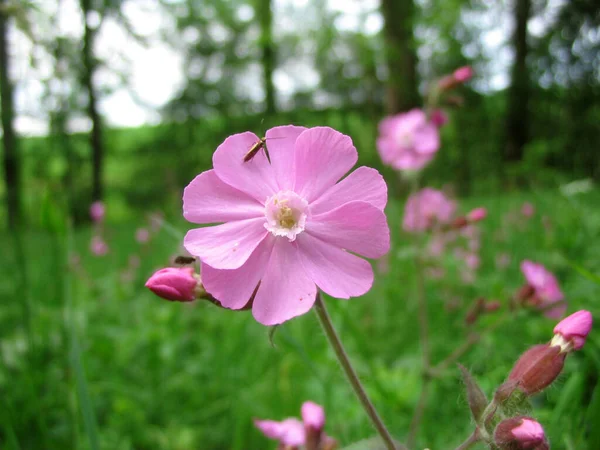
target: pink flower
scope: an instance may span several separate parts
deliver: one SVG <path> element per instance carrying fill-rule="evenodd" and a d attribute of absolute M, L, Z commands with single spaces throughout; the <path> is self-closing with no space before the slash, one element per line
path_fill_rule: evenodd
<path fill-rule="evenodd" d="M 467 214 L 467 220 L 472 223 L 481 221 L 485 219 L 487 215 L 487 209 L 483 207 L 479 207 L 479 208 L 474 209 Z"/>
<path fill-rule="evenodd" d="M 105 208 L 104 204 L 100 201 L 96 201 L 91 204 L 90 209 L 90 216 L 92 220 L 92 221 L 97 223 L 102 221 L 104 219 L 105 213 Z"/>
<path fill-rule="evenodd" d="M 269 420 L 255 420 L 256 427 L 267 437 L 278 441 L 285 446 L 297 447 L 305 444 L 305 432 L 303 423 L 299 420 L 294 418 L 289 418 L 280 422 Z"/>
<path fill-rule="evenodd" d="M 560 288 L 556 279 L 552 273 L 548 271 L 540 264 L 526 260 L 521 263 L 521 269 L 529 286 L 533 289 L 533 295 L 530 302 L 540 309 L 544 309 L 546 317 L 553 318 L 558 318 L 562 316 L 566 310 L 566 304 L 562 303 L 553 308 L 549 308 L 551 304 L 562 302 L 564 296 Z"/>
<path fill-rule="evenodd" d="M 459 68 L 454 71 L 453 76 L 456 81 L 460 83 L 463 83 L 469 80 L 473 77 L 474 72 L 471 66 L 464 66 Z"/>
<path fill-rule="evenodd" d="M 592 316 L 590 312 L 586 310 L 581 310 L 567 317 L 557 324 L 553 331 L 556 335 L 561 337 L 563 342 L 575 350 L 581 349 L 585 343 L 587 337 L 592 327 Z M 554 339 L 551 345 L 555 345 L 559 339 Z"/>
<path fill-rule="evenodd" d="M 446 113 L 442 110 L 440 109 L 436 109 L 431 112 L 430 119 L 431 123 L 433 123 L 436 127 L 440 128 L 448 122 L 448 117 Z"/>
<path fill-rule="evenodd" d="M 168 300 L 186 302 L 196 299 L 196 288 L 199 284 L 199 280 L 191 267 L 175 268 L 170 267 L 161 269 L 154 273 L 148 280 L 145 285 L 149 289 L 158 296 Z"/>
<path fill-rule="evenodd" d="M 528 218 L 532 217 L 535 213 L 535 208 L 532 203 L 526 202 L 522 205 L 521 210 L 521 214 L 526 217 Z"/>
<path fill-rule="evenodd" d="M 108 246 L 101 236 L 93 236 L 90 245 L 90 249 L 93 254 L 97 256 L 103 256 L 107 254 L 109 250 Z"/>
<path fill-rule="evenodd" d="M 542 450 L 547 450 L 549 448 L 543 428 L 535 419 L 525 416 L 518 416 L 506 419 L 499 423 L 494 433 L 494 443 L 502 449 L 525 450 L 529 449 Z"/>
<path fill-rule="evenodd" d="M 302 421 L 294 418 L 289 418 L 280 422 L 269 420 L 254 420 L 255 424 L 266 437 L 276 440 L 284 446 L 289 446 L 295 448 L 306 445 L 306 449 L 314 449 L 323 448 L 322 445 L 326 448 L 335 448 L 335 441 L 326 435 L 323 431 L 325 423 L 325 414 L 323 409 L 319 404 L 308 401 L 303 404 L 301 409 Z"/>
<path fill-rule="evenodd" d="M 150 238 L 150 234 L 148 230 L 144 228 L 140 228 L 136 230 L 135 237 L 137 242 L 142 243 L 146 243 L 148 242 Z"/>
<path fill-rule="evenodd" d="M 431 188 L 425 188 L 420 191 L 410 196 L 406 204 L 403 223 L 404 230 L 410 232 L 418 232 L 430 229 L 437 224 L 445 224 L 449 223 L 455 211 L 456 207 L 455 203 L 447 198 L 442 192 Z"/>
<path fill-rule="evenodd" d="M 270 163 L 263 150 L 246 163 L 243 158 L 259 138 L 250 132 L 233 135 L 225 140 L 213 155 L 214 169 L 201 173 L 185 189 L 183 199 L 184 217 L 191 222 L 203 224 L 224 224 L 190 230 L 184 240 L 185 249 L 201 259 L 204 288 L 227 308 L 239 309 L 246 305 L 258 285 L 252 308 L 255 319 L 265 325 L 278 324 L 309 311 L 313 305 L 318 287 L 333 297 L 346 298 L 363 295 L 372 287 L 373 278 L 372 265 L 354 254 L 370 258 L 379 258 L 389 250 L 389 230 L 383 209 L 387 201 L 387 187 L 381 175 L 374 169 L 360 167 L 340 181 L 357 161 L 357 152 L 350 138 L 328 127 L 307 128 L 294 126 L 283 126 L 268 130 L 266 134 Z"/>
<path fill-rule="evenodd" d="M 474 270 L 476 270 L 480 265 L 480 259 L 478 255 L 474 253 L 469 253 L 467 254 L 466 254 L 464 259 L 465 263 L 469 269 Z"/>
<path fill-rule="evenodd" d="M 440 145 L 439 133 L 436 125 L 428 121 L 425 112 L 419 109 L 414 109 L 408 112 L 400 114 L 383 119 L 379 125 L 379 136 L 377 140 L 377 148 L 384 163 L 396 169 L 403 170 L 419 170 L 432 160 Z"/>

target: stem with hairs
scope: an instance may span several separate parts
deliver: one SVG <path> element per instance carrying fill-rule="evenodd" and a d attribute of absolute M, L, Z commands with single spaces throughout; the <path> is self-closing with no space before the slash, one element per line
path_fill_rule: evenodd
<path fill-rule="evenodd" d="M 397 446 L 368 396 L 356 372 L 351 363 L 331 320 L 319 291 L 316 296 L 315 307 L 317 315 L 330 344 L 351 386 L 374 426 L 384 442 L 388 450 L 401 450 L 405 448 Z"/>

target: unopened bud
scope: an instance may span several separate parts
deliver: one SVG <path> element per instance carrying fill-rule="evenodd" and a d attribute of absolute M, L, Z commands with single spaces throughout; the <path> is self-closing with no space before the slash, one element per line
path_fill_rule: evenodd
<path fill-rule="evenodd" d="M 474 419 L 478 424 L 483 418 L 482 416 L 488 403 L 487 399 L 484 393 L 468 370 L 462 365 L 458 364 L 459 368 L 461 371 L 466 388 L 467 394 L 467 398 L 470 409 Z"/>
<path fill-rule="evenodd" d="M 459 83 L 463 83 L 469 80 L 473 77 L 474 72 L 471 66 L 464 66 L 455 70 L 453 74 L 453 78 Z"/>
<path fill-rule="evenodd" d="M 494 443 L 503 450 L 525 450 L 529 449 L 536 450 L 549 450 L 549 446 L 542 426 L 533 418 L 525 416 L 518 416 L 503 420 L 497 426 L 494 433 Z"/>
<path fill-rule="evenodd" d="M 318 450 L 319 448 L 322 436 L 322 431 L 325 424 L 325 413 L 323 408 L 315 403 L 310 401 L 308 401 L 303 403 L 301 410 L 301 416 L 305 429 L 306 441 L 305 445 L 307 450 Z"/>
<path fill-rule="evenodd" d="M 585 310 L 581 310 L 567 317 L 557 324 L 553 331 L 555 335 L 551 342 L 550 346 L 560 346 L 562 352 L 568 352 L 574 350 L 578 350 L 582 348 L 591 329 L 592 325 L 592 316 L 590 312 Z"/>
<path fill-rule="evenodd" d="M 103 221 L 105 214 L 105 207 L 102 201 L 96 201 L 91 204 L 90 209 L 90 216 L 93 222 L 99 223 L 99 222 Z"/>
<path fill-rule="evenodd" d="M 467 214 L 467 220 L 471 223 L 473 223 L 481 221 L 487 216 L 487 212 L 486 208 L 482 207 L 481 207 L 474 209 Z"/>
<path fill-rule="evenodd" d="M 496 311 L 501 308 L 501 302 L 496 300 L 490 300 L 492 301 L 488 301 L 485 305 L 485 311 L 488 312 L 492 312 Z"/>
<path fill-rule="evenodd" d="M 446 124 L 448 121 L 448 117 L 446 113 L 442 110 L 440 109 L 437 109 L 433 110 L 430 116 L 430 120 L 435 126 L 439 128 Z"/>
<path fill-rule="evenodd" d="M 518 382 L 519 389 L 528 395 L 532 395 L 541 391 L 551 384 L 559 375 L 564 365 L 565 355 L 558 346 L 551 346 L 547 345 L 537 345 L 531 348 L 521 355 L 509 375 L 509 380 Z"/>
<path fill-rule="evenodd" d="M 206 292 L 202 286 L 200 276 L 194 273 L 194 269 L 190 267 L 177 268 L 169 267 L 160 270 L 154 273 L 148 280 L 145 285 L 148 288 L 158 296 L 171 301 L 175 301 L 188 302 L 206 295 Z"/>
<path fill-rule="evenodd" d="M 532 285 L 528 284 L 526 284 L 520 288 L 516 295 L 517 300 L 523 302 L 533 297 L 535 293 L 535 289 Z"/>
<path fill-rule="evenodd" d="M 468 221 L 466 217 L 462 216 L 457 218 L 452 222 L 451 227 L 451 228 L 456 229 L 458 229 L 466 227 L 468 225 Z"/>

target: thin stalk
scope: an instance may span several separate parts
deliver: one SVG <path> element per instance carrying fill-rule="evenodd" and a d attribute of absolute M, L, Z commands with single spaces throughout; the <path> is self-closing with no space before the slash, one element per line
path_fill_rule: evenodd
<path fill-rule="evenodd" d="M 481 440 L 480 434 L 478 429 L 476 429 L 462 444 L 458 446 L 455 450 L 466 450 L 470 448 L 476 443 Z"/>
<path fill-rule="evenodd" d="M 331 346 L 352 388 L 377 431 L 383 440 L 388 450 L 398 450 L 390 434 L 369 398 L 357 375 L 339 338 L 319 292 L 318 291 L 315 303 L 315 309 L 320 322 Z"/>
<path fill-rule="evenodd" d="M 421 258 L 423 246 L 423 239 L 418 234 L 415 239 L 416 245 L 415 266 L 416 288 L 416 293 L 418 312 L 419 333 L 422 357 L 422 377 L 423 383 L 420 396 L 411 421 L 407 443 L 409 447 L 413 446 L 419 427 L 427 405 L 427 401 L 429 386 L 431 379 L 430 373 L 431 369 L 431 357 L 429 335 L 429 323 L 423 265 Z M 417 175 L 412 181 L 411 194 L 415 194 L 419 189 L 419 179 Z"/>

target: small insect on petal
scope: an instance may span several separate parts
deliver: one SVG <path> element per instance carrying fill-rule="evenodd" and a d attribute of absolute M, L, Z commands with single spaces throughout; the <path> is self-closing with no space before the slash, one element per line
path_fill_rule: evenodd
<path fill-rule="evenodd" d="M 269 160 L 270 160 L 267 149 L 265 146 L 266 141 L 266 137 L 263 137 L 253 144 L 249 151 L 246 153 L 243 159 L 244 162 L 247 162 L 253 159 L 256 154 L 262 149 L 264 149 L 265 153 L 265 154 Z"/>

